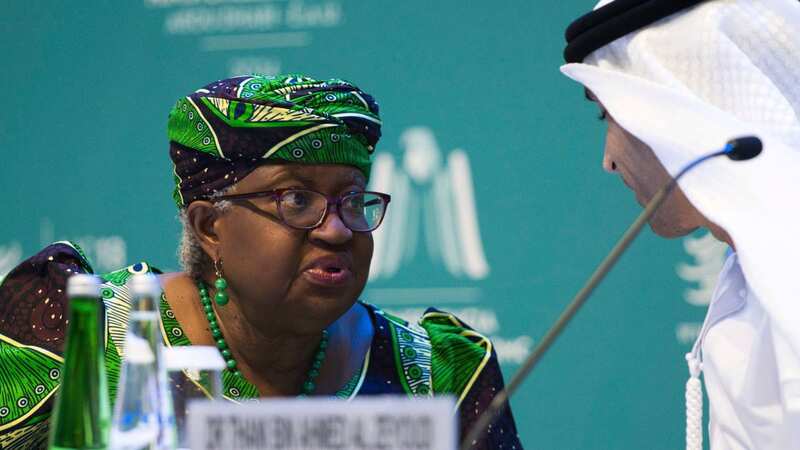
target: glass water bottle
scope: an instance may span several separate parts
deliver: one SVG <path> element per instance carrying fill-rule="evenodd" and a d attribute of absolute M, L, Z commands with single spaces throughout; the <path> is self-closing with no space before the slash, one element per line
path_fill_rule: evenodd
<path fill-rule="evenodd" d="M 160 319 L 158 306 L 161 294 L 161 290 L 157 278 L 151 274 L 136 274 L 130 282 L 131 292 L 131 307 L 126 334 L 124 352 L 117 398 L 115 403 L 110 446 L 112 450 L 171 450 L 175 448 L 175 424 L 166 372 L 161 353 L 162 345 Z"/>
<path fill-rule="evenodd" d="M 49 443 L 49 450 L 107 450 L 110 419 L 110 410 L 104 359 L 103 321 L 101 317 L 100 280 L 93 275 L 78 274 L 69 278 L 67 284 L 67 295 L 69 299 L 65 349 L 59 389 L 51 417 Z"/>

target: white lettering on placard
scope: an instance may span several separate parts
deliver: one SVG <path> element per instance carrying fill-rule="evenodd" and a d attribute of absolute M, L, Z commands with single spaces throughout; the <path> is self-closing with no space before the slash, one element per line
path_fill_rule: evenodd
<path fill-rule="evenodd" d="M 410 399 L 406 397 L 375 397 L 344 402 L 340 400 L 324 399 L 291 400 L 282 399 L 240 404 L 200 401 L 190 404 L 189 431 L 191 448 L 198 450 L 258 449 L 269 450 L 363 450 L 371 449 L 394 450 L 454 450 L 456 443 L 456 428 L 453 399 L 441 397 L 430 399 Z"/>

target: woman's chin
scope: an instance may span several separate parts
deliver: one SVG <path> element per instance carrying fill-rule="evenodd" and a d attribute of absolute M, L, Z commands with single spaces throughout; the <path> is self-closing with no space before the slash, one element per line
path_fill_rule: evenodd
<path fill-rule="evenodd" d="M 328 310 L 342 313 L 348 309 L 355 303 L 364 287 L 365 281 L 358 278 L 351 272 L 328 276 L 316 274 L 303 273 L 300 278 L 301 283 L 295 285 L 300 289 L 295 293 L 294 298 L 299 298 L 311 308 L 319 311 Z"/>

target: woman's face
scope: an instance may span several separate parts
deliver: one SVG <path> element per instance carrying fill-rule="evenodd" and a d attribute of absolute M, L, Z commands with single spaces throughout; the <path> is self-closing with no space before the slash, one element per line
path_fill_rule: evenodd
<path fill-rule="evenodd" d="M 311 230 L 298 230 L 285 225 L 279 218 L 274 198 L 232 200 L 232 206 L 219 216 L 214 223 L 214 230 L 218 237 L 218 252 L 229 287 L 246 319 L 257 327 L 279 333 L 314 333 L 331 324 L 352 306 L 362 291 L 367 280 L 373 249 L 372 233 L 353 232 L 343 224 L 334 207 L 329 208 L 327 216 L 320 226 Z M 238 194 L 285 188 L 303 188 L 317 191 L 331 197 L 354 191 L 364 191 L 366 180 L 358 169 L 342 165 L 286 165 L 262 165 L 235 185 L 232 193 Z"/>

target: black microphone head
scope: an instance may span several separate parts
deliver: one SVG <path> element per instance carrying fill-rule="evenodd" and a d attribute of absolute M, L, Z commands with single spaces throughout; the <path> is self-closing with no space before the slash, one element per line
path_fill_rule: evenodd
<path fill-rule="evenodd" d="M 745 136 L 730 140 L 727 144 L 725 153 L 729 159 L 736 161 L 748 160 L 756 157 L 762 152 L 763 146 L 762 142 L 757 136 Z"/>

